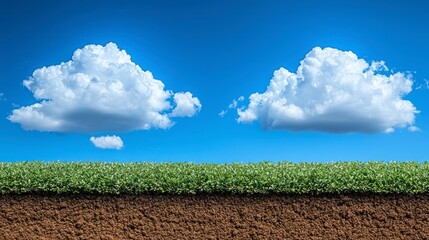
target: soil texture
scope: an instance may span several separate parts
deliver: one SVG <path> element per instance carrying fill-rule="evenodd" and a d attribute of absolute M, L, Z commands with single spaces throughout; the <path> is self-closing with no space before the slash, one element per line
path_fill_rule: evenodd
<path fill-rule="evenodd" d="M 80 195 L 45 195 L 0 195 L 0 239 L 110 239 L 114 240 L 123 239 L 429 239 L 429 195 L 406 196 L 402 195 L 370 195 L 358 194 L 336 195 L 169 195 L 132 195 L 110 196 Z"/>

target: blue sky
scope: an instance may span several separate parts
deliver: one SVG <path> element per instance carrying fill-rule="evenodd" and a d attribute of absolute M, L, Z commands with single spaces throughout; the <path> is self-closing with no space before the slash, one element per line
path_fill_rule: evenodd
<path fill-rule="evenodd" d="M 389 161 L 428 160 L 429 117 L 428 90 L 424 82 L 429 79 L 428 60 L 429 18 L 426 1 L 360 1 L 353 3 L 338 1 L 297 1 L 291 4 L 284 1 L 90 1 L 1 1 L 0 6 L 0 73 L 0 92 L 2 96 L 0 103 L 0 146 L 2 161 L 40 160 L 85 161 L 167 161 L 218 162 L 257 162 L 262 160 L 299 162 L 304 161 Z M 189 93 L 201 103 L 201 109 L 192 101 L 194 112 L 171 118 L 175 125 L 162 129 L 157 125 L 146 131 L 132 125 L 125 132 L 107 128 L 100 132 L 88 130 L 53 128 L 49 132 L 39 126 L 30 132 L 22 128 L 22 118 L 14 122 L 9 119 L 14 110 L 40 102 L 22 82 L 31 78 L 35 70 L 70 61 L 75 51 L 91 44 L 104 48 L 110 42 L 115 43 L 118 50 L 125 50 L 132 62 L 149 71 L 173 93 Z M 298 121 L 300 130 L 290 124 L 289 118 L 267 114 L 265 110 L 272 109 L 273 105 L 267 104 L 251 109 L 249 96 L 256 92 L 265 93 L 275 70 L 282 68 L 299 77 L 297 70 L 302 60 L 313 53 L 315 59 L 331 57 L 340 64 L 335 68 L 318 68 L 323 73 L 328 72 L 342 81 L 339 71 L 347 59 L 345 51 L 349 51 L 370 65 L 374 61 L 384 61 L 389 70 L 379 72 L 388 77 L 396 73 L 404 73 L 397 84 L 405 84 L 407 79 L 413 81 L 413 88 L 399 100 L 410 101 L 419 113 L 391 109 L 390 98 L 385 98 L 378 108 L 369 105 L 368 109 L 374 116 L 374 122 L 350 122 L 346 132 L 336 131 L 337 123 L 328 123 L 329 128 L 320 128 L 312 123 L 333 118 L 315 118 L 304 112 L 305 118 Z M 328 108 L 339 113 L 330 117 L 361 117 L 363 105 L 353 105 L 357 95 L 352 94 L 346 104 Z M 89 138 L 116 134 L 121 138 L 124 146 L 121 150 L 96 148 Z M 313 99 L 320 100 L 321 92 L 315 89 L 306 91 L 295 103 L 299 109 Z M 236 109 L 231 108 L 223 118 L 218 114 L 241 96 L 245 96 Z M 237 110 L 257 114 L 256 121 L 245 117 L 239 124 Z M 364 102 L 372 96 L 363 91 L 353 90 Z M 322 81 L 322 86 L 329 80 L 317 75 L 303 82 Z M 390 124 L 395 132 L 384 133 L 392 116 L 400 116 Z M 400 117 L 406 113 L 415 117 L 413 123 Z M 102 124 L 110 119 L 94 117 L 93 122 Z M 369 133 L 362 131 L 373 125 L 382 126 Z M 179 110 L 179 102 L 170 97 L 169 102 Z M 420 131 L 408 131 L 409 126 L 416 126 Z M 361 81 L 373 81 L 370 77 Z M 48 87 L 46 91 L 57 91 Z M 334 87 L 341 92 L 342 87 Z"/>

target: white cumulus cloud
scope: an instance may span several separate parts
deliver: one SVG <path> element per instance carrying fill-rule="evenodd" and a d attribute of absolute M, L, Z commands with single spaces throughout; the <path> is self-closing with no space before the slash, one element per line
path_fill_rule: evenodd
<path fill-rule="evenodd" d="M 97 148 L 106 149 L 115 149 L 119 150 L 123 148 L 123 142 L 120 137 L 114 135 L 112 136 L 107 136 L 95 137 L 91 137 L 90 140 Z"/>
<path fill-rule="evenodd" d="M 199 100 L 190 93 L 174 93 L 169 90 L 164 90 L 163 82 L 154 78 L 151 72 L 142 70 L 138 65 L 131 61 L 131 57 L 123 50 L 118 49 L 117 45 L 112 42 L 105 45 L 89 45 L 75 51 L 70 61 L 47 67 L 43 67 L 34 71 L 31 77 L 23 82 L 24 86 L 31 91 L 38 102 L 32 105 L 15 109 L 8 118 L 12 122 L 21 124 L 22 128 L 29 130 L 64 132 L 99 132 L 112 131 L 121 132 L 154 128 L 166 129 L 174 124 L 171 117 L 193 116 L 201 107 Z M 173 109 L 172 103 L 173 99 L 177 107 Z"/>
<path fill-rule="evenodd" d="M 395 128 L 409 127 L 413 126 L 417 110 L 411 102 L 402 98 L 412 90 L 412 75 L 399 72 L 388 75 L 383 73 L 388 69 L 383 61 L 375 61 L 370 64 L 350 51 L 343 51 L 336 49 L 315 47 L 304 57 L 295 73 L 283 68 L 276 70 L 273 77 L 264 93 L 254 93 L 249 96 L 249 105 L 238 108 L 237 112 L 239 117 L 237 121 L 241 123 L 248 123 L 256 120 L 260 121 L 264 128 L 271 129 L 282 129 L 294 131 L 319 131 L 335 133 L 356 132 L 368 133 L 385 132 L 393 132 Z"/>
<path fill-rule="evenodd" d="M 185 92 L 187 93 L 178 93 L 174 94 L 174 101 L 176 105 L 171 114 L 171 116 L 176 117 L 191 117 L 195 115 L 201 108 L 202 107 L 198 98 L 191 96 L 193 95 L 189 92 Z"/>

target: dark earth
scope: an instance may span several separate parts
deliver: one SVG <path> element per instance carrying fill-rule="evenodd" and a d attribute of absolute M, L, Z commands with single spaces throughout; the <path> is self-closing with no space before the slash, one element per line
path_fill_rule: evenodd
<path fill-rule="evenodd" d="M 429 195 L 408 196 L 404 195 L 372 195 L 358 194 L 336 195 L 178 195 L 133 195 L 110 196 L 82 195 L 43 195 L 32 194 L 28 195 L 0 195 L 0 239 L 166 239 L 429 239 Z"/>

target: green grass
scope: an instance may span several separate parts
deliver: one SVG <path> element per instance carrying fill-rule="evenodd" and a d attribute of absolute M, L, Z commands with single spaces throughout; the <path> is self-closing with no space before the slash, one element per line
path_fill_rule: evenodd
<path fill-rule="evenodd" d="M 298 194 L 311 193 L 315 194 L 326 193 L 396 193 L 413 194 L 429 192 L 429 164 L 413 162 L 363 162 L 305 163 L 296 164 L 288 162 L 273 163 L 269 162 L 254 163 L 212 164 L 178 163 L 111 163 L 91 162 L 87 163 L 77 162 L 73 163 L 55 162 L 48 163 L 38 162 L 18 162 L 14 163 L 0 163 L 0 194 L 45 193 L 72 194 L 88 193 L 99 194 L 124 194 L 159 193 L 182 194 L 215 193 L 249 194 L 258 193 L 283 193 Z"/>

